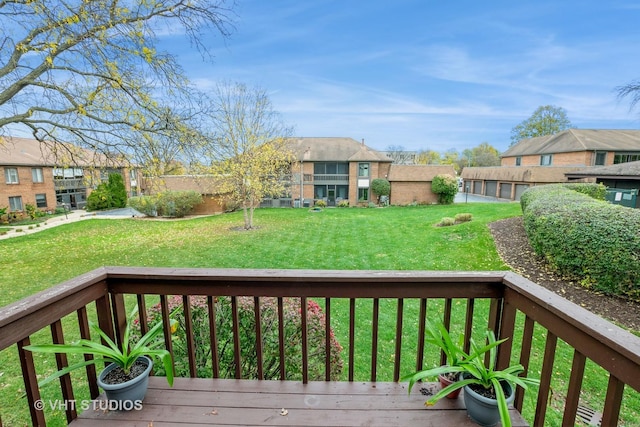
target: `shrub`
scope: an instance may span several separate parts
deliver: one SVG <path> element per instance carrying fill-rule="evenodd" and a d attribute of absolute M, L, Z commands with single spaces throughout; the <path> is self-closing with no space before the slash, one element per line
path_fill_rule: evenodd
<path fill-rule="evenodd" d="M 347 200 L 340 200 L 342 201 L 338 202 L 337 207 L 342 208 L 348 208 L 349 206 L 349 201 Z"/>
<path fill-rule="evenodd" d="M 105 183 L 100 183 L 98 187 L 91 192 L 87 198 L 87 202 L 86 207 L 87 211 L 102 210 L 110 209 L 113 205 L 113 201 L 110 193 Z"/>
<path fill-rule="evenodd" d="M 156 205 L 157 201 L 155 196 L 137 196 L 129 198 L 128 205 L 134 209 L 148 216 L 157 216 L 157 207 Z"/>
<path fill-rule="evenodd" d="M 143 196 L 133 197 L 129 199 L 129 206 L 148 216 L 183 217 L 193 211 L 195 206 L 203 202 L 202 195 L 195 191 L 168 191 L 151 196 Z"/>
<path fill-rule="evenodd" d="M 35 220 L 38 215 L 38 211 L 36 207 L 34 205 L 30 204 L 26 204 L 25 206 L 25 210 L 28 215 L 29 215 L 30 219 Z"/>
<path fill-rule="evenodd" d="M 454 217 L 456 223 L 468 222 L 472 220 L 472 214 L 470 213 L 460 213 L 455 215 L 455 219 Z"/>
<path fill-rule="evenodd" d="M 605 293 L 639 299 L 640 293 L 640 214 L 638 210 L 623 207 L 592 198 L 586 194 L 594 194 L 599 197 L 600 188 L 591 188 L 583 184 L 576 187 L 581 192 L 573 191 L 572 185 L 546 185 L 529 189 L 523 193 L 521 200 L 525 228 L 534 251 L 545 257 L 551 266 L 561 273 L 580 281 L 584 285 Z"/>
<path fill-rule="evenodd" d="M 300 300 L 293 298 L 283 298 L 283 307 L 285 351 L 285 375 L 287 380 L 302 380 L 302 363 L 301 359 L 302 335 L 300 309 Z M 262 326 L 263 371 L 265 379 L 280 379 L 278 308 L 278 300 L 274 298 L 260 298 L 260 315 Z M 230 296 L 214 298 L 216 332 L 220 377 L 225 378 L 235 378 L 234 340 L 232 322 L 232 305 Z M 249 297 L 237 297 L 239 328 L 242 378 L 257 379 L 258 375 L 256 347 L 255 312 L 254 298 Z M 190 297 L 191 315 L 198 377 L 212 377 L 212 362 L 209 321 L 207 298 L 202 296 Z M 325 317 L 320 307 L 313 300 L 307 300 L 307 323 L 309 364 L 308 369 L 309 380 L 325 380 Z M 176 372 L 177 376 L 189 376 L 189 371 L 185 320 L 181 296 L 173 296 L 168 301 L 169 309 L 179 324 L 172 338 Z M 339 380 L 344 365 L 341 358 L 342 348 L 331 330 L 330 334 L 331 362 L 330 380 Z M 148 323 L 150 328 L 161 320 L 161 309 L 159 303 L 148 310 Z M 154 367 L 157 374 L 163 374 L 162 367 Z"/>
<path fill-rule="evenodd" d="M 315 200 L 314 206 L 323 208 L 327 206 L 327 204 L 324 200 L 320 199 L 316 201 Z"/>
<path fill-rule="evenodd" d="M 437 225 L 438 226 L 451 226 L 455 224 L 455 219 L 450 217 L 443 217 Z"/>
<path fill-rule="evenodd" d="M 371 185 L 371 189 L 378 197 L 378 201 L 380 198 L 380 196 L 389 196 L 390 192 L 390 182 L 386 179 L 381 178 L 377 178 L 372 180 Z"/>
<path fill-rule="evenodd" d="M 441 174 L 434 177 L 431 184 L 431 188 L 433 193 L 437 194 L 439 204 L 452 204 L 456 195 L 458 190 L 458 186 L 456 178 L 450 175 L 446 174 Z"/>
<path fill-rule="evenodd" d="M 107 189 L 111 195 L 112 204 L 111 208 L 124 208 L 127 204 L 127 194 L 122 175 L 118 173 L 113 173 L 108 175 Z"/>

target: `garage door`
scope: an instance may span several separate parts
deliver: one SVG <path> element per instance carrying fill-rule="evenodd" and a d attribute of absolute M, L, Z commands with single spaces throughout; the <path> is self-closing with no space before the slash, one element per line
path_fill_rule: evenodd
<path fill-rule="evenodd" d="M 497 181 L 486 181 L 485 186 L 485 196 L 487 196 L 496 197 L 497 191 Z"/>

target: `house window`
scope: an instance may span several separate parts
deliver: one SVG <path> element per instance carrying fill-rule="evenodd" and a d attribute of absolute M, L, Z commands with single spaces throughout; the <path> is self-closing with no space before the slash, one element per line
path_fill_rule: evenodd
<path fill-rule="evenodd" d="M 359 163 L 358 168 L 358 176 L 361 177 L 369 177 L 369 170 L 370 164 L 368 163 Z"/>
<path fill-rule="evenodd" d="M 15 168 L 5 168 L 5 179 L 7 184 L 17 184 L 19 183 L 18 174 L 18 170 Z"/>
<path fill-rule="evenodd" d="M 640 153 L 616 153 L 614 157 L 614 164 L 618 164 L 623 163 L 636 161 L 640 160 Z"/>
<path fill-rule="evenodd" d="M 13 197 L 9 197 L 9 207 L 10 211 L 21 211 L 23 210 L 22 201 L 22 197 L 20 196 L 15 196 Z"/>
<path fill-rule="evenodd" d="M 522 161 L 522 157 L 521 156 L 517 156 L 515 159 L 515 166 L 521 166 Z"/>
<path fill-rule="evenodd" d="M 540 156 L 540 165 L 544 166 L 548 166 L 552 164 L 552 154 L 545 154 Z"/>
<path fill-rule="evenodd" d="M 43 176 L 43 172 L 42 168 L 32 168 L 32 181 L 35 183 L 43 183 L 44 181 Z"/>
<path fill-rule="evenodd" d="M 36 206 L 39 208 L 46 208 L 47 206 L 46 194 L 36 194 L 35 196 L 36 202 Z"/>
<path fill-rule="evenodd" d="M 359 188 L 358 191 L 358 201 L 368 201 L 369 199 L 369 188 Z"/>
<path fill-rule="evenodd" d="M 606 157 L 607 153 L 605 152 L 596 152 L 595 155 L 595 165 L 598 166 L 604 166 L 606 161 Z"/>

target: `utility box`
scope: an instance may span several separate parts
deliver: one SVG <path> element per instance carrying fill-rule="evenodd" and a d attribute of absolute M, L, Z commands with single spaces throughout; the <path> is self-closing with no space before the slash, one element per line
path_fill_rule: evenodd
<path fill-rule="evenodd" d="M 640 190 L 636 189 L 630 189 L 608 188 L 606 192 L 606 200 L 614 204 L 618 204 L 627 207 L 633 208 L 637 208 L 638 194 Z"/>

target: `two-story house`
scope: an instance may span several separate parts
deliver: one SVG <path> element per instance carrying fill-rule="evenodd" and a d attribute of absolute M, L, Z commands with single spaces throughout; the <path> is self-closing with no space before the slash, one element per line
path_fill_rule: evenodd
<path fill-rule="evenodd" d="M 64 204 L 72 209 L 84 208 L 88 194 L 101 182 L 107 179 L 110 173 L 122 173 L 128 194 L 135 195 L 138 191 L 137 187 L 139 182 L 138 171 L 112 162 L 94 152 L 67 144 L 57 149 L 33 139 L 12 137 L 0 139 L 0 208 L 8 207 L 8 212 L 23 212 L 28 203 L 42 210 L 54 210 L 56 206 Z"/>
<path fill-rule="evenodd" d="M 569 182 L 572 173 L 586 168 L 607 166 L 640 160 L 640 130 L 606 130 L 570 129 L 556 134 L 522 140 L 501 154 L 501 167 L 465 167 L 461 175 L 464 181 L 464 189 L 474 194 L 513 200 L 519 200 L 522 193 L 531 186 L 553 183 Z"/>

